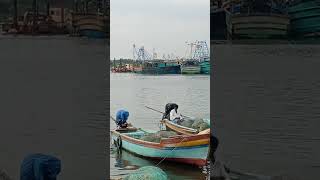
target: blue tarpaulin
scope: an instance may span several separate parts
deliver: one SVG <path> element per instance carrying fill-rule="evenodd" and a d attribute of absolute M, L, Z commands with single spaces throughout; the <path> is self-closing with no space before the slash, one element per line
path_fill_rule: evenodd
<path fill-rule="evenodd" d="M 55 157 L 49 155 L 39 154 L 33 154 L 28 156 L 22 161 L 20 173 L 20 180 L 56 180 L 57 176 L 60 172 L 61 168 L 61 164 L 60 160 Z"/>
<path fill-rule="evenodd" d="M 129 112 L 125 110 L 119 110 L 116 114 L 116 121 L 117 125 L 121 125 L 125 123 L 126 123 L 127 120 L 129 116 Z"/>

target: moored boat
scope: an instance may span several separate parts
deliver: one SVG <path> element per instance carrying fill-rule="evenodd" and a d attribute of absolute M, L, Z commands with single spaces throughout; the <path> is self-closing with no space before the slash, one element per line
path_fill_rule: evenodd
<path fill-rule="evenodd" d="M 226 11 L 226 20 L 227 24 L 228 36 L 231 39 L 282 39 L 287 38 L 289 26 L 290 22 L 289 17 L 285 11 L 285 5 L 280 2 L 275 2 L 268 0 L 261 0 L 251 1 L 245 0 L 240 2 L 236 1 L 230 1 L 224 4 L 224 7 Z"/>
<path fill-rule="evenodd" d="M 174 136 L 167 138 L 161 138 L 160 143 L 141 140 L 140 138 L 149 132 L 140 129 L 134 132 L 124 133 L 120 132 L 116 130 L 112 130 L 111 133 L 112 140 L 120 146 L 120 148 L 124 149 L 135 154 L 145 157 L 154 159 L 158 159 L 168 161 L 172 161 L 194 165 L 203 166 L 207 164 L 207 160 L 209 151 L 210 135 L 209 133 L 197 135 L 182 135 Z"/>
<path fill-rule="evenodd" d="M 201 69 L 198 61 L 194 60 L 185 60 L 187 61 L 183 61 L 181 65 L 181 73 L 184 74 L 200 74 Z"/>
<path fill-rule="evenodd" d="M 165 119 L 161 121 L 166 128 L 170 130 L 174 131 L 180 134 L 187 135 L 193 135 L 198 133 L 199 131 L 196 129 L 186 127 L 175 123 L 166 119 Z"/>
<path fill-rule="evenodd" d="M 210 64 L 210 59 L 208 58 L 206 59 L 201 62 L 200 63 L 200 70 L 201 74 L 210 74 L 211 65 Z"/>
<path fill-rule="evenodd" d="M 76 31 L 78 32 L 80 36 L 85 36 L 91 38 L 106 38 L 107 36 L 107 17 L 101 14 L 74 14 L 73 17 L 73 26 L 76 27 Z"/>
<path fill-rule="evenodd" d="M 314 36 L 320 37 L 320 1 L 316 0 L 301 0 L 303 1 L 298 1 L 290 6 L 288 9 L 288 12 L 290 16 L 291 24 L 291 29 L 293 36 L 300 37 L 316 37 Z"/>
<path fill-rule="evenodd" d="M 151 60 L 153 61 L 148 61 L 144 62 L 141 66 L 141 70 L 140 68 L 139 71 L 135 71 L 135 72 L 145 74 L 180 74 L 181 72 L 180 66 L 178 63 L 174 62 L 170 62 L 158 60 Z"/>
<path fill-rule="evenodd" d="M 287 37 L 289 23 L 289 18 L 287 15 L 275 14 L 257 14 L 251 13 L 253 14 L 236 14 L 234 15 L 228 14 L 229 18 L 228 27 L 228 31 L 232 38 L 233 39 L 269 39 L 267 38 L 280 39 Z"/>

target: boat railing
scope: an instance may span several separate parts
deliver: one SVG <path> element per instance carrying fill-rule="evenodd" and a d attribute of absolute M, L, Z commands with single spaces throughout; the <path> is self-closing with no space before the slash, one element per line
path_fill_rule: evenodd
<path fill-rule="evenodd" d="M 288 14 L 274 13 L 271 12 L 269 13 L 253 12 L 242 13 L 234 14 L 233 14 L 229 12 L 231 16 L 235 17 L 240 16 L 273 16 L 284 17 L 288 17 Z"/>

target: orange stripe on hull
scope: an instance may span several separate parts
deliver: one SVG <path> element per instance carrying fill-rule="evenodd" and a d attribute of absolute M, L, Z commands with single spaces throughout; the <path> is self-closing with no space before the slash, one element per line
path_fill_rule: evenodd
<path fill-rule="evenodd" d="M 204 139 L 200 140 L 197 140 L 193 141 L 183 142 L 175 144 L 169 144 L 165 146 L 167 147 L 184 147 L 193 146 L 206 145 L 210 143 L 210 140 L 208 139 Z"/>

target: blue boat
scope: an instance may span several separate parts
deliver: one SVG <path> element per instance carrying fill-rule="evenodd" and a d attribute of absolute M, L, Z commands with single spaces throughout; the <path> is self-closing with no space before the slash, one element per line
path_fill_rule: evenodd
<path fill-rule="evenodd" d="M 157 60 L 151 60 L 153 61 L 148 61 L 144 62 L 141 66 L 141 70 L 140 68 L 139 71 L 135 71 L 138 73 L 147 74 L 181 74 L 181 71 L 180 64 L 176 63 L 177 62 L 172 62 Z"/>
<path fill-rule="evenodd" d="M 203 59 L 200 63 L 200 70 L 201 74 L 210 74 L 211 65 L 210 64 L 210 59 L 208 58 Z"/>
<path fill-rule="evenodd" d="M 140 139 L 145 135 L 151 133 L 144 130 L 139 129 L 139 130 L 128 132 L 123 132 L 116 130 L 111 130 L 111 136 L 114 143 L 120 148 L 141 156 L 150 158 L 155 159 L 159 159 L 167 161 L 172 161 L 194 165 L 203 166 L 207 164 L 207 160 L 209 151 L 210 135 L 209 133 L 192 135 L 184 135 L 174 136 L 167 138 L 161 138 L 160 142 L 151 142 Z"/>
<path fill-rule="evenodd" d="M 288 12 L 290 16 L 291 23 L 291 27 L 292 35 L 298 37 L 306 38 L 307 37 L 320 37 L 320 1 L 318 0 L 302 0 L 300 1 L 294 1 L 294 3 L 288 8 Z"/>
<path fill-rule="evenodd" d="M 102 39 L 107 37 L 106 33 L 104 32 L 99 31 L 91 29 L 83 29 L 85 30 L 80 30 L 80 33 L 79 31 L 80 36 L 85 36 L 91 38 Z"/>

